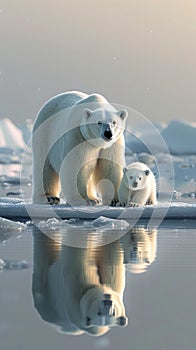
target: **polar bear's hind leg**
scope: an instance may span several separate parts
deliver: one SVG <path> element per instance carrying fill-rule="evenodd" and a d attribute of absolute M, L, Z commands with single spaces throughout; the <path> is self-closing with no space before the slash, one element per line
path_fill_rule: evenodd
<path fill-rule="evenodd" d="M 43 173 L 43 185 L 46 197 L 47 197 L 48 201 L 48 203 L 52 205 L 55 204 L 59 204 L 60 202 L 59 196 L 60 194 L 60 186 L 59 175 L 57 174 L 47 160 L 46 162 Z"/>

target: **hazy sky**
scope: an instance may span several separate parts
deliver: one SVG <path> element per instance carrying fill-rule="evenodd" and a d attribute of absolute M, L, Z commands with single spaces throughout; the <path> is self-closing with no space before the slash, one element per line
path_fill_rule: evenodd
<path fill-rule="evenodd" d="M 131 107 L 144 115 L 150 120 L 165 121 L 176 119 L 195 121 L 196 99 L 196 4 L 195 0 L 61 0 L 0 0 L 0 118 L 8 117 L 17 122 L 30 118 L 34 118 L 41 105 L 49 98 L 58 93 L 70 90 L 79 90 L 90 93 L 98 92 L 104 95 L 112 102 Z"/>

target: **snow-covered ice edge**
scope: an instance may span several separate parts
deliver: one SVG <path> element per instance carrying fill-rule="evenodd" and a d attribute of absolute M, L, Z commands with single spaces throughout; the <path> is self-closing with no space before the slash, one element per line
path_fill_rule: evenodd
<path fill-rule="evenodd" d="M 73 218 L 80 219 L 96 219 L 102 216 L 109 218 L 116 219 L 134 220 L 165 219 L 163 220 L 174 219 L 180 220 L 189 219 L 196 220 L 196 204 L 191 204 L 180 202 L 174 202 L 170 203 L 166 202 L 160 202 L 157 206 L 135 207 L 128 207 L 124 208 L 118 207 L 101 207 L 103 206 L 95 207 L 69 207 L 65 205 L 50 206 L 46 205 L 37 205 L 18 203 L 1 203 L 0 208 L 0 216 L 8 219 L 24 221 L 28 220 L 53 218 L 54 217 L 62 219 L 69 219 Z"/>

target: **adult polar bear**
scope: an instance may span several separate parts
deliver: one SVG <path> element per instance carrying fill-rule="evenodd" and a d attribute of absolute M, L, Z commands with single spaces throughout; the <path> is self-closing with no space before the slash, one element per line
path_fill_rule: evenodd
<path fill-rule="evenodd" d="M 60 192 L 61 188 L 68 205 L 97 204 L 108 204 L 113 200 L 117 200 L 118 196 L 117 192 L 120 181 L 123 175 L 122 169 L 125 165 L 125 152 L 124 135 L 125 123 L 127 116 L 127 110 L 117 111 L 104 97 L 98 94 L 87 95 L 81 92 L 73 92 L 75 91 L 61 94 L 56 96 L 47 102 L 39 112 L 34 124 L 32 138 L 33 160 L 33 203 L 42 204 L 58 204 Z M 98 184 L 105 179 L 111 182 L 113 186 L 112 190 L 106 191 L 107 186 L 99 186 L 99 194 L 98 191 Z"/>

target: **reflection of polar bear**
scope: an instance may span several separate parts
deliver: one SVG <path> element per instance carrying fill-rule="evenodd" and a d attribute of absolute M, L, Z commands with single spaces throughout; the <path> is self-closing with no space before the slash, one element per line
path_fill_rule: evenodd
<path fill-rule="evenodd" d="M 68 92 L 55 97 L 46 103 L 39 113 L 34 124 L 32 145 L 33 151 L 33 203 L 48 203 L 55 204 L 59 202 L 60 185 L 67 202 L 71 205 L 79 205 L 87 203 L 94 204 L 102 203 L 107 204 L 113 200 L 117 200 L 117 191 L 122 175 L 122 169 L 125 164 L 124 138 L 123 134 L 125 127 L 125 121 L 128 113 L 124 110 L 117 112 L 113 106 L 102 96 L 97 94 L 88 95 L 80 92 Z M 110 181 L 112 185 L 110 193 L 104 196 L 105 191 L 99 187 L 100 193 L 97 193 L 98 189 L 97 184 L 104 179 Z"/>
<path fill-rule="evenodd" d="M 112 243 L 101 247 L 85 249 L 65 246 L 58 243 L 50 239 L 35 228 L 34 244 L 33 294 L 35 306 L 43 319 L 48 322 L 58 325 L 63 332 L 69 334 L 80 334 L 84 332 L 96 335 L 100 335 L 105 333 L 113 326 L 123 326 L 127 325 L 127 319 L 125 315 L 125 310 L 123 302 L 123 294 L 125 282 L 125 272 L 123 262 L 123 252 L 118 241 Z M 59 237 L 60 231 L 56 229 L 56 233 Z"/>
<path fill-rule="evenodd" d="M 124 261 L 128 270 L 133 273 L 141 273 L 145 272 L 148 267 L 153 263 L 156 258 L 157 250 L 157 229 L 149 229 L 142 227 L 134 227 L 120 240 L 123 245 L 124 249 Z"/>
<path fill-rule="evenodd" d="M 122 179 L 118 190 L 118 194 L 120 205 L 125 206 L 127 205 L 132 206 L 139 206 L 139 205 L 143 206 L 146 204 L 157 204 L 156 193 L 156 183 L 155 178 L 148 166 L 143 163 L 139 162 L 134 162 L 124 169 L 124 174 Z"/>

